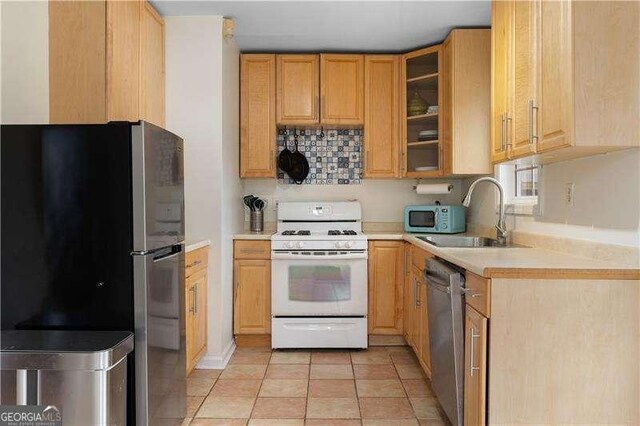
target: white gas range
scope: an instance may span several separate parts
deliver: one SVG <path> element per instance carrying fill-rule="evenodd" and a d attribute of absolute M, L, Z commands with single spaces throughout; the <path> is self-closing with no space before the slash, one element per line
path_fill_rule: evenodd
<path fill-rule="evenodd" d="M 367 237 L 362 233 L 361 206 L 357 201 L 342 202 L 280 202 L 277 207 L 277 232 L 271 237 L 272 277 L 272 348 L 367 348 Z"/>

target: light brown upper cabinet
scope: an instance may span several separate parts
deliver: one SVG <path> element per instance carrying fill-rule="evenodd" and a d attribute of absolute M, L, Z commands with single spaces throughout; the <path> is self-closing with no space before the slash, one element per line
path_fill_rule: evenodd
<path fill-rule="evenodd" d="M 442 163 L 443 175 L 468 175 L 491 174 L 493 169 L 489 144 L 490 138 L 490 118 L 489 114 L 491 94 L 490 83 L 491 76 L 490 53 L 491 29 L 456 29 L 451 32 L 443 44 L 442 51 L 442 105 L 441 109 L 443 165 Z"/>
<path fill-rule="evenodd" d="M 276 121 L 278 125 L 307 125 L 319 123 L 320 119 L 319 109 L 320 105 L 319 89 L 320 84 L 319 75 L 319 55 L 312 55 L 294 54 L 290 55 L 276 55 L 277 61 L 277 100 L 276 104 L 277 114 Z"/>
<path fill-rule="evenodd" d="M 164 121 L 164 48 L 162 19 L 147 2 L 139 1 L 119 1 L 67 2 L 49 1 L 49 55 L 50 123 L 102 123 L 110 121 L 136 121 L 144 118 L 161 126 Z"/>
<path fill-rule="evenodd" d="M 141 59 L 141 76 L 140 87 L 141 119 L 163 127 L 165 123 L 165 65 L 164 42 L 164 22 L 162 18 L 149 3 L 145 2 L 141 11 L 141 47 L 140 51 Z"/>
<path fill-rule="evenodd" d="M 508 1 L 497 1 L 493 3 L 492 12 L 491 50 L 491 160 L 495 163 L 507 159 L 508 122 L 512 119 L 507 115 L 511 110 L 511 92 L 510 85 L 512 81 L 509 75 L 511 55 L 510 50 L 513 25 L 511 9 L 514 3 Z"/>
<path fill-rule="evenodd" d="M 521 1 L 493 1 L 493 65 L 492 142 L 494 162 L 534 155 L 537 162 L 546 163 L 640 146 L 640 79 L 637 71 L 640 66 L 640 2 L 548 2 L 539 0 Z M 503 70 L 514 86 L 504 84 Z"/>
<path fill-rule="evenodd" d="M 441 55 L 442 45 L 437 45 L 404 54 L 402 59 L 401 96 L 401 130 L 402 130 L 400 167 L 402 176 L 411 178 L 438 177 L 444 175 L 442 146 L 440 139 L 442 131 L 439 110 L 441 103 Z"/>
<path fill-rule="evenodd" d="M 364 121 L 364 55 L 336 54 L 320 54 L 320 65 L 321 123 L 333 125 L 362 125 Z"/>
<path fill-rule="evenodd" d="M 275 160 L 276 138 L 275 112 L 276 106 L 276 56 L 272 54 L 241 54 L 240 109 L 240 176 L 244 178 L 252 177 L 256 178 L 275 177 Z"/>
<path fill-rule="evenodd" d="M 106 7 L 107 37 L 106 47 L 107 51 L 107 93 L 106 97 L 107 105 L 107 120 L 117 120 L 136 121 L 140 116 L 140 107 L 138 94 L 140 89 L 140 55 L 141 9 L 142 3 L 137 1 L 107 1 Z"/>
<path fill-rule="evenodd" d="M 393 178 L 399 176 L 399 159 L 400 147 L 399 143 L 400 131 L 399 119 L 400 111 L 399 101 L 400 95 L 400 55 L 366 55 L 364 67 L 364 159 L 364 178 Z"/>

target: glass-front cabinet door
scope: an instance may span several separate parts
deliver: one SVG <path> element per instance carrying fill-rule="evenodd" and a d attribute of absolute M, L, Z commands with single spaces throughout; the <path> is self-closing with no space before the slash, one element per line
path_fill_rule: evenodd
<path fill-rule="evenodd" d="M 433 177 L 442 175 L 443 169 L 440 116 L 440 110 L 442 97 L 440 80 L 442 73 L 441 46 L 437 45 L 405 54 L 403 58 L 403 77 L 402 134 L 403 138 L 401 167 L 403 176 L 412 177 Z"/>

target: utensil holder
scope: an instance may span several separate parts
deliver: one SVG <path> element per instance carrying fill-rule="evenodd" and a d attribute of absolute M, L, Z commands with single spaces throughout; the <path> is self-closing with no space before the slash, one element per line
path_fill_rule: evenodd
<path fill-rule="evenodd" d="M 264 220 L 263 211 L 250 211 L 250 231 L 253 233 L 259 233 L 263 232 Z"/>

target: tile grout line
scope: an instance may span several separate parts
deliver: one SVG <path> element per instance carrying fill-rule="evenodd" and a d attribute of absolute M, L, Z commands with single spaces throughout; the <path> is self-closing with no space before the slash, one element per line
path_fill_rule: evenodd
<path fill-rule="evenodd" d="M 353 374 L 354 380 L 354 384 L 356 396 L 356 403 L 357 403 L 360 420 L 360 425 L 364 425 L 363 424 L 362 410 L 360 404 L 360 399 L 357 386 L 357 381 L 355 373 L 355 368 L 353 363 L 353 359 L 351 356 L 351 352 L 349 352 L 349 357 L 351 368 Z"/>
<path fill-rule="evenodd" d="M 417 417 L 416 411 L 406 391 L 404 383 L 399 373 L 396 363 L 389 353 L 388 354 L 388 355 L 391 360 L 393 366 L 404 391 L 407 396 L 407 402 L 408 402 L 413 414 L 413 418 L 419 423 L 419 419 Z"/>

